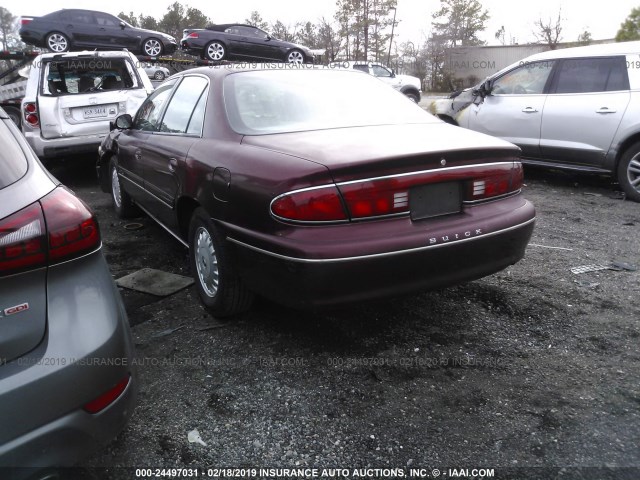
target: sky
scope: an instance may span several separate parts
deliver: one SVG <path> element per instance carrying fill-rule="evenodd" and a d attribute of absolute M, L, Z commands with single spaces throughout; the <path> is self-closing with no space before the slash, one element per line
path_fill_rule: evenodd
<path fill-rule="evenodd" d="M 639 0 L 616 0 L 601 3 L 602 7 L 580 0 L 539 0 L 524 2 L 501 0 L 479 0 L 490 13 L 486 31 L 479 36 L 489 44 L 496 45 L 495 33 L 501 26 L 505 27 L 507 44 L 512 37 L 516 43 L 535 42 L 533 22 L 541 17 L 546 23 L 550 18 L 555 22 L 560 8 L 563 28 L 562 41 L 575 41 L 583 31 L 588 30 L 594 40 L 614 37 L 621 24 L 634 7 L 640 6 Z M 331 20 L 336 10 L 336 0 L 235 0 L 231 1 L 209 0 L 183 0 L 183 5 L 199 9 L 216 23 L 242 22 L 256 9 L 268 24 L 280 20 L 287 25 L 309 21 L 316 23 L 323 17 Z M 158 18 L 162 17 L 174 0 L 158 0 L 150 1 L 112 0 L 93 5 L 85 0 L 30 0 L 23 4 L 0 0 L 0 4 L 16 15 L 42 15 L 64 8 L 80 8 L 100 10 L 117 15 L 120 11 L 140 13 Z M 398 42 L 410 41 L 417 45 L 423 43 L 430 33 L 432 14 L 439 9 L 439 0 L 398 0 L 396 20 L 400 22 L 394 31 L 394 39 Z"/>

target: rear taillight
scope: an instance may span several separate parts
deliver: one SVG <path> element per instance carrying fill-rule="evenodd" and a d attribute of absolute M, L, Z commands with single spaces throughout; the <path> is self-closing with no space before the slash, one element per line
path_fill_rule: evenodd
<path fill-rule="evenodd" d="M 197 32 L 193 32 L 188 35 L 187 34 L 187 38 L 190 38 L 195 39 L 199 38 L 199 34 Z"/>
<path fill-rule="evenodd" d="M 29 102 L 24 104 L 23 108 L 24 118 L 27 123 L 34 127 L 39 126 L 39 120 L 38 109 L 36 103 Z"/>
<path fill-rule="evenodd" d="M 40 204 L 36 203 L 0 221 L 0 276 L 8 275 L 22 271 L 40 267 L 46 265 L 47 251 L 47 242 L 44 218 Z"/>
<path fill-rule="evenodd" d="M 497 163 L 437 169 L 341 183 L 334 185 L 291 192 L 277 197 L 272 203 L 271 209 L 273 214 L 281 219 L 305 222 L 326 222 L 364 219 L 406 214 L 410 213 L 412 193 L 414 188 L 446 183 L 457 183 L 460 187 L 463 202 L 469 204 L 499 197 L 519 191 L 523 183 L 523 174 L 522 165 L 518 162 L 502 162 Z M 435 201 L 439 198 L 437 190 L 433 190 Z"/>
<path fill-rule="evenodd" d="M 65 189 L 61 187 L 56 189 L 38 202 L 0 221 L 0 277 L 57 263 L 79 257 L 96 249 L 100 244 L 100 237 L 98 225 L 90 210 L 80 200 Z"/>
<path fill-rule="evenodd" d="M 348 219 L 345 211 L 338 191 L 335 186 L 327 186 L 319 188 L 296 191 L 285 194 L 278 197 L 272 202 L 271 209 L 274 216 L 287 220 L 306 222 L 321 222 L 344 221 Z"/>
<path fill-rule="evenodd" d="M 467 182 L 465 200 L 470 201 L 476 201 L 489 199 L 502 196 L 520 190 L 522 187 L 524 178 L 522 164 L 517 161 L 511 169 L 487 174 L 472 181 Z"/>
<path fill-rule="evenodd" d="M 20 23 L 22 27 L 27 25 L 32 22 L 33 18 L 31 17 L 21 17 L 20 19 Z"/>

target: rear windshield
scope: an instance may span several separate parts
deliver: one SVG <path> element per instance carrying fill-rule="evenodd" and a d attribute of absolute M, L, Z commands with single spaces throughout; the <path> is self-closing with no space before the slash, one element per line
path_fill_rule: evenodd
<path fill-rule="evenodd" d="M 224 99 L 229 122 L 233 130 L 240 134 L 253 135 L 362 126 L 438 122 L 437 120 L 403 95 L 375 77 L 351 71 L 317 69 L 287 70 L 251 71 L 228 75 L 224 80 Z"/>
<path fill-rule="evenodd" d="M 46 62 L 43 69 L 44 80 L 41 87 L 41 94 L 55 96 L 118 90 L 133 88 L 139 87 L 138 80 L 130 63 L 124 58 L 78 58 L 74 59 L 57 60 Z"/>
<path fill-rule="evenodd" d="M 27 172 L 28 165 L 24 153 L 20 148 L 16 140 L 5 123 L 12 120 L 0 120 L 0 145 L 3 145 L 0 149 L 0 190 L 17 181 Z"/>

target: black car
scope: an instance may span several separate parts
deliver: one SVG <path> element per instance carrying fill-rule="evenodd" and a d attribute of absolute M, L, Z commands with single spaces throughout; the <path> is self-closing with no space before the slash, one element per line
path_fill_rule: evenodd
<path fill-rule="evenodd" d="M 313 63 L 313 54 L 310 49 L 300 45 L 276 39 L 263 30 L 249 25 L 237 24 L 222 24 L 218 25 L 211 25 L 204 29 L 184 29 L 180 48 L 187 53 L 200 56 L 209 61 L 234 60 L 271 61 L 284 61 L 290 63 Z"/>
<path fill-rule="evenodd" d="M 65 9 L 40 17 L 22 17 L 22 26 L 19 33 L 23 42 L 48 49 L 55 53 L 88 48 L 93 49 L 115 49 L 126 48 L 134 52 L 150 56 L 156 56 L 173 53 L 177 47 L 175 39 L 171 36 L 160 32 L 142 29 L 134 27 L 117 17 L 103 12 L 75 9 Z"/>

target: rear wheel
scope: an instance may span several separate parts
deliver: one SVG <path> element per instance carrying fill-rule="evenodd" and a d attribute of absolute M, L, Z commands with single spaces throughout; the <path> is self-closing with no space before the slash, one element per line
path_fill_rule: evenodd
<path fill-rule="evenodd" d="M 164 72 L 160 70 L 157 70 L 154 75 L 154 79 L 159 80 L 159 81 L 164 80 L 165 76 Z"/>
<path fill-rule="evenodd" d="M 48 49 L 55 53 L 60 53 L 68 51 L 70 47 L 70 43 L 68 38 L 60 32 L 53 32 L 46 36 L 45 42 Z"/>
<path fill-rule="evenodd" d="M 237 273 L 222 236 L 205 210 L 197 207 L 192 217 L 189 229 L 189 253 L 191 270 L 194 277 L 196 288 L 203 304 L 214 316 L 221 317 L 237 315 L 249 309 L 253 300 L 253 295 L 243 284 Z"/>
<path fill-rule="evenodd" d="M 112 160 L 110 164 L 111 193 L 114 209 L 119 218 L 124 219 L 135 216 L 138 212 L 137 208 L 126 191 L 122 188 L 119 177 L 117 172 L 116 163 Z"/>
<path fill-rule="evenodd" d="M 205 59 L 213 61 L 220 61 L 224 59 L 226 55 L 226 48 L 222 43 L 217 41 L 213 41 L 206 46 L 204 51 Z"/>
<path fill-rule="evenodd" d="M 412 92 L 408 92 L 404 94 L 415 103 L 419 103 L 419 97 L 416 93 Z"/>
<path fill-rule="evenodd" d="M 640 202 L 640 142 L 633 145 L 627 149 L 622 157 L 618 166 L 617 175 L 618 180 L 621 187 L 624 191 L 629 199 Z"/>

